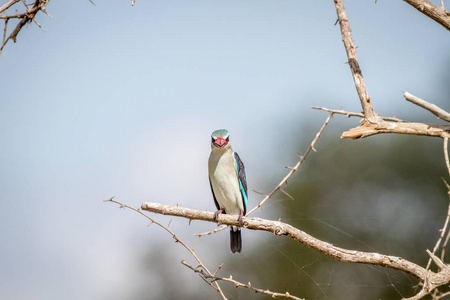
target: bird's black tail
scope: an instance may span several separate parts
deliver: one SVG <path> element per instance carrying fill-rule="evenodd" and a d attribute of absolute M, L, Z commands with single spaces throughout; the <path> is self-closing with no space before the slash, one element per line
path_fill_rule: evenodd
<path fill-rule="evenodd" d="M 238 227 L 236 231 L 233 231 L 233 227 L 231 225 L 230 230 L 230 245 L 232 254 L 237 252 L 240 253 L 242 249 L 241 231 Z"/>

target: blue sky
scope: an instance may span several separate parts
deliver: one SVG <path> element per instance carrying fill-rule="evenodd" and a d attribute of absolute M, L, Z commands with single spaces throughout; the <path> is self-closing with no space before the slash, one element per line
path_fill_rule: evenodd
<path fill-rule="evenodd" d="M 118 200 L 137 207 L 145 200 L 214 211 L 206 173 L 211 131 L 224 127 L 230 131 L 234 148 L 245 162 L 251 190 L 270 191 L 267 182 L 285 171 L 284 166 L 297 160 L 296 153 L 306 150 L 290 148 L 286 140 L 311 139 L 326 117 L 326 113 L 310 110 L 311 105 L 354 111 L 361 110 L 346 58 L 333 1 L 137 1 L 133 8 L 128 1 L 95 1 L 96 7 L 87 1 L 51 1 L 47 8 L 53 19 L 41 14 L 36 18 L 46 32 L 31 23 L 21 30 L 16 43 L 8 43 L 0 57 L 0 137 L 0 175 L 1 207 L 0 228 L 2 261 L 0 268 L 0 298 L 5 299 L 73 299 L 100 299 L 110 297 L 112 284 L 126 296 L 130 285 L 125 279 L 137 277 L 131 258 L 137 255 L 136 250 L 147 245 L 148 234 L 145 220 L 101 201 L 114 195 Z M 420 114 L 421 120 L 433 122 L 436 118 L 406 102 L 401 94 L 406 91 L 448 109 L 448 91 L 450 59 L 449 32 L 402 1 L 352 1 L 345 2 L 363 74 L 376 111 L 382 115 L 395 115 L 403 119 Z M 195 228 L 202 232 L 214 228 L 210 224 L 197 224 Z M 180 252 L 174 255 L 177 262 L 188 255 Z M 195 279 L 195 283 L 206 289 L 202 280 Z M 169 243 L 169 239 L 162 238 L 155 243 Z M 197 247 L 210 247 L 202 240 Z M 221 245 L 226 248 L 227 242 L 222 235 Z M 252 194 L 254 205 L 260 196 Z M 343 121 L 336 116 L 333 124 Z"/>

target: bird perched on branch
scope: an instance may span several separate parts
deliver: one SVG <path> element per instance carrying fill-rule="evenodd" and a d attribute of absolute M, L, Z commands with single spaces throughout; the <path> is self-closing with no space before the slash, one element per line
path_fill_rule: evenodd
<path fill-rule="evenodd" d="M 208 163 L 208 167 L 210 184 L 215 204 L 218 210 L 214 214 L 216 221 L 219 214 L 223 213 L 239 215 L 238 219 L 240 227 L 242 224 L 242 217 L 246 214 L 247 198 L 247 183 L 244 165 L 237 153 L 233 151 L 229 142 L 229 132 L 224 129 L 220 129 L 213 132 L 211 136 L 211 152 Z M 242 248 L 241 232 L 239 227 L 235 226 L 230 226 L 230 244 L 232 253 L 241 252 Z"/>

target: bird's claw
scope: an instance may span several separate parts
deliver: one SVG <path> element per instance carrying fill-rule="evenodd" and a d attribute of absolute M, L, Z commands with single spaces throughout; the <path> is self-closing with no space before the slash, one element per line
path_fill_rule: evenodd
<path fill-rule="evenodd" d="M 214 219 L 217 223 L 218 219 L 219 214 L 222 214 L 224 210 L 222 209 L 220 210 L 219 210 L 215 212 L 214 213 Z"/>

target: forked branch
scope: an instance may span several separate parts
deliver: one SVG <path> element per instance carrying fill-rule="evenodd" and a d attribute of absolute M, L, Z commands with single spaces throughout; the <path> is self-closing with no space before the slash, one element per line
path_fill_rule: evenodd
<path fill-rule="evenodd" d="M 35 17 L 38 12 L 41 11 L 45 12 L 48 4 L 50 0 L 36 0 L 32 5 L 27 5 L 25 1 L 23 1 L 25 5 L 26 10 L 20 14 L 17 9 L 14 14 L 6 14 L 6 11 L 21 0 L 11 0 L 0 7 L 0 19 L 4 19 L 4 26 L 2 42 L 0 48 L 0 54 L 2 53 L 3 49 L 10 40 L 16 42 L 17 36 L 23 27 L 29 22 L 34 21 L 42 30 L 42 27 L 36 22 Z M 13 19 L 18 19 L 19 21 L 12 31 L 8 35 L 8 22 Z"/>

